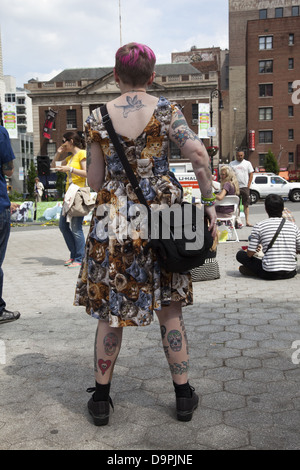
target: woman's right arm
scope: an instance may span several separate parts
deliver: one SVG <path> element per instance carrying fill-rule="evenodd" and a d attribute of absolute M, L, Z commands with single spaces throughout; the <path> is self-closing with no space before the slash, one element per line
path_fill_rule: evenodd
<path fill-rule="evenodd" d="M 50 166 L 51 168 L 55 168 L 56 167 L 56 163 L 57 161 L 61 161 L 62 166 L 65 166 L 66 164 L 66 159 L 65 157 L 62 161 L 62 155 L 64 152 L 64 148 L 62 144 L 57 150 L 57 151 L 52 161 Z"/>
<path fill-rule="evenodd" d="M 216 194 L 216 199 L 221 201 L 221 199 L 222 201 L 227 194 L 227 191 L 225 189 L 221 189 L 223 190 L 218 194 Z"/>
<path fill-rule="evenodd" d="M 87 177 L 89 186 L 96 192 L 98 192 L 103 184 L 105 173 L 105 166 L 103 154 L 99 142 L 93 142 L 87 145 Z"/>

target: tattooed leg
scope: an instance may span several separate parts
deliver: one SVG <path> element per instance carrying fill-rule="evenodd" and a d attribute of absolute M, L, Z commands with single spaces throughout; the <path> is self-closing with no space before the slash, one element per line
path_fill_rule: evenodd
<path fill-rule="evenodd" d="M 162 341 L 164 350 L 170 369 L 173 381 L 178 384 L 185 384 L 188 380 L 188 372 L 189 360 L 187 340 L 183 319 L 181 313 L 181 304 L 178 302 L 171 302 L 170 307 L 163 307 L 161 311 L 157 313 L 161 328 Z"/>
<path fill-rule="evenodd" d="M 122 339 L 123 328 L 111 328 L 106 322 L 99 320 L 98 327 L 96 332 L 94 350 L 94 369 L 96 382 L 100 384 L 106 384 L 111 382 L 114 366 L 120 350 Z"/>

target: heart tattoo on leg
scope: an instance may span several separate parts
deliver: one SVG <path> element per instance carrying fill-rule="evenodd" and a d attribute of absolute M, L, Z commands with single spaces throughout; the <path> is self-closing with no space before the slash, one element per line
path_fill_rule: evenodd
<path fill-rule="evenodd" d="M 103 376 L 107 370 L 108 370 L 111 365 L 111 361 L 109 360 L 104 361 L 103 359 L 99 359 L 98 361 L 98 365 Z"/>

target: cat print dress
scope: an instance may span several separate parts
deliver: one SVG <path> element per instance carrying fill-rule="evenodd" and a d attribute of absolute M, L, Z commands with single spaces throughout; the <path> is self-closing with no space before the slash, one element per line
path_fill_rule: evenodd
<path fill-rule="evenodd" d="M 152 250 L 145 255 L 143 249 L 149 240 L 142 218 L 136 209 L 140 204 L 105 128 L 101 121 L 101 113 L 98 107 L 86 121 L 86 133 L 88 148 L 93 141 L 100 144 L 106 164 L 104 184 L 98 193 L 89 233 L 87 238 L 85 255 L 77 281 L 74 305 L 85 306 L 88 314 L 97 319 L 108 321 L 111 327 L 138 326 L 150 325 L 154 311 L 170 304 L 170 301 L 181 301 L 183 306 L 193 303 L 191 274 L 187 273 L 169 273 L 160 267 Z M 168 152 L 168 136 L 172 113 L 178 108 L 163 97 L 161 97 L 147 126 L 137 139 L 132 140 L 126 137 L 119 136 L 127 158 L 130 163 L 148 204 L 165 204 L 170 205 L 182 202 L 182 187 L 169 171 Z"/>

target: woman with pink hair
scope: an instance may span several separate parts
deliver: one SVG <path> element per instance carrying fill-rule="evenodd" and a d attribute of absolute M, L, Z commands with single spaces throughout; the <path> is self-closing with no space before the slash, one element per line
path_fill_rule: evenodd
<path fill-rule="evenodd" d="M 87 150 L 87 172 L 89 185 L 98 192 L 97 201 L 87 241 L 85 258 L 81 268 L 76 290 L 75 305 L 84 305 L 88 314 L 98 320 L 95 344 L 95 376 L 96 386 L 93 395 L 88 403 L 88 409 L 96 425 L 106 425 L 109 419 L 109 407 L 112 402 L 109 394 L 113 371 L 121 346 L 123 328 L 129 326 L 145 326 L 152 323 L 155 311 L 160 324 L 163 346 L 175 388 L 177 418 L 182 421 L 189 421 L 198 405 L 198 397 L 188 380 L 189 357 L 186 334 L 182 314 L 182 306 L 193 304 L 191 273 L 170 273 L 161 268 L 152 249 L 145 254 L 144 249 L 150 239 L 142 237 L 142 224 L 136 225 L 134 233 L 139 237 L 121 236 L 121 228 L 133 220 L 133 208 L 139 201 L 111 141 L 98 107 L 86 122 Z M 168 154 L 169 142 L 173 141 L 180 147 L 183 157 L 190 159 L 199 184 L 213 237 L 216 233 L 214 201 L 208 155 L 200 139 L 190 130 L 182 113 L 178 106 L 169 102 L 166 98 L 147 93 L 147 88 L 153 84 L 155 77 L 155 54 L 148 46 L 131 42 L 117 50 L 114 72 L 115 80 L 120 89 L 120 96 L 107 103 L 107 111 L 129 162 L 134 172 L 148 205 L 163 204 L 171 205 L 182 201 L 182 187 L 169 171 Z M 112 209 L 115 232 L 110 235 L 103 225 L 103 205 L 108 205 Z"/>

